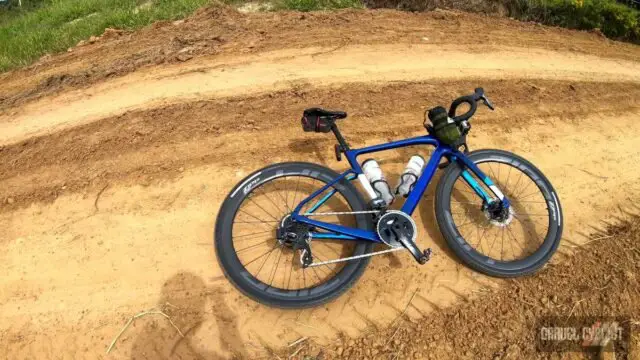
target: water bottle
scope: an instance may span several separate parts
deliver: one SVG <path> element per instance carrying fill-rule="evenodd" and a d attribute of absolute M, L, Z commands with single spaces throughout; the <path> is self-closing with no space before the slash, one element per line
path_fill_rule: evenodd
<path fill-rule="evenodd" d="M 415 183 L 422 172 L 425 164 L 424 158 L 418 155 L 415 155 L 411 157 L 402 174 L 400 177 L 399 182 L 395 190 L 395 194 L 407 197 L 410 191 L 412 190 Z"/>
<path fill-rule="evenodd" d="M 395 198 L 385 178 L 379 165 L 376 161 L 372 159 L 367 159 L 362 164 L 362 168 L 365 176 L 368 181 L 373 189 L 378 198 L 381 198 L 385 203 L 388 206 L 392 204 Z"/>

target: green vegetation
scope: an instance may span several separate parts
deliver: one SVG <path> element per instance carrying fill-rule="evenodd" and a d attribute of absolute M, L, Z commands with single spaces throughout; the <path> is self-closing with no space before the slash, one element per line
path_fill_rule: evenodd
<path fill-rule="evenodd" d="M 275 4 L 274 9 L 281 9 L 303 11 L 325 10 L 330 9 L 355 8 L 364 8 L 362 1 L 358 0 L 277 0 L 273 3 Z"/>
<path fill-rule="evenodd" d="M 640 41 L 640 11 L 634 9 L 613 0 L 514 0 L 515 10 L 515 15 L 524 20 L 536 21 L 546 24 L 586 30 L 599 28 L 607 37 L 636 42 Z"/>
<path fill-rule="evenodd" d="M 101 35 L 105 28 L 134 29 L 145 26 L 157 20 L 172 20 L 183 17 L 213 0 L 23 0 L 23 7 L 17 7 L 17 0 L 11 0 L 10 5 L 0 5 L 0 72 L 17 67 L 27 65 L 45 54 L 60 52 L 93 35 Z M 508 6 L 511 16 L 524 20 L 540 22 L 546 24 L 586 30 L 598 28 L 608 37 L 640 43 L 640 12 L 614 0 L 492 0 Z M 347 8 L 363 8 L 365 4 L 376 7 L 376 0 L 267 0 L 270 9 L 308 11 Z M 404 4 L 407 0 L 388 0 L 381 6 L 388 7 Z M 237 5 L 248 0 L 222 0 Z M 415 2 L 428 5 L 430 0 Z M 463 6 L 464 1 L 455 7 Z"/>
<path fill-rule="evenodd" d="M 107 28 L 132 29 L 139 28 L 161 19 L 171 20 L 184 17 L 211 0 L 153 0 L 149 1 L 139 0 L 23 0 L 23 9 L 13 5 L 9 7 L 0 7 L 0 71 L 30 64 L 44 54 L 63 51 L 92 35 L 100 35 Z"/>

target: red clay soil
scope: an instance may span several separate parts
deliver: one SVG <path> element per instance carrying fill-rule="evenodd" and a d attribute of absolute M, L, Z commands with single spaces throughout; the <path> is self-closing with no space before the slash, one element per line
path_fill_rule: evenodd
<path fill-rule="evenodd" d="M 384 329 L 373 329 L 367 334 L 356 339 L 344 338 L 327 347 L 309 342 L 288 349 L 282 356 L 289 356 L 297 351 L 291 359 L 533 359 L 586 359 L 597 358 L 612 359 L 611 354 L 540 352 L 537 348 L 536 335 L 539 328 L 538 321 L 544 317 L 557 317 L 559 326 L 572 317 L 607 317 L 628 318 L 632 329 L 631 343 L 621 342 L 615 344 L 615 359 L 640 359 L 640 278 L 640 219 L 635 217 L 600 233 L 594 234 L 592 243 L 580 248 L 557 265 L 549 266 L 536 276 L 513 280 L 500 289 L 487 289 L 472 298 L 463 298 L 458 306 L 441 309 L 434 307 L 434 311 L 419 319 L 411 319 L 399 315 L 398 321 Z"/>
<path fill-rule="evenodd" d="M 612 41 L 592 33 L 573 31 L 561 28 L 554 28 L 497 17 L 459 12 L 445 11 L 410 13 L 391 10 L 344 10 L 332 12 L 301 13 L 297 12 L 275 12 L 242 14 L 229 7 L 212 6 L 198 11 L 183 21 L 172 22 L 162 21 L 135 32 L 108 31 L 96 42 L 73 48 L 70 52 L 46 57 L 32 65 L 0 75 L 0 111 L 5 112 L 28 101 L 65 90 L 86 87 L 105 79 L 118 77 L 144 67 L 183 62 L 202 56 L 216 56 L 221 58 L 246 53 L 258 53 L 281 48 L 334 47 L 357 44 L 408 43 L 442 45 L 443 49 L 472 46 L 521 46 L 525 43 L 532 48 L 578 52 L 611 58 L 638 59 L 640 51 L 633 45 Z"/>

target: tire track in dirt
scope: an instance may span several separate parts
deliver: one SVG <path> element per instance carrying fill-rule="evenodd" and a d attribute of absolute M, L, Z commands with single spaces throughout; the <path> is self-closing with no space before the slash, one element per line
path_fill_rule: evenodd
<path fill-rule="evenodd" d="M 330 137 L 312 135 L 283 147 L 283 142 L 255 142 L 256 136 L 275 127 L 287 138 L 288 134 L 301 132 L 298 119 L 304 108 L 315 105 L 346 109 L 351 117 L 340 126 L 354 144 L 375 135 L 396 138 L 402 133 L 415 130 L 417 119 L 421 119 L 426 105 L 444 104 L 481 84 L 496 102 L 497 111 L 489 113 L 479 112 L 475 120 L 484 126 L 508 123 L 510 127 L 522 127 L 542 116 L 561 116 L 567 121 L 576 121 L 596 111 L 614 116 L 622 110 L 631 111 L 635 98 L 640 92 L 640 84 L 626 83 L 602 83 L 531 80 L 510 81 L 477 79 L 453 81 L 431 81 L 424 83 L 397 83 L 377 85 L 348 84 L 331 88 L 300 89 L 250 97 L 238 97 L 172 105 L 162 108 L 132 112 L 0 148 L 0 183 L 0 212 L 9 211 L 33 202 L 50 201 L 64 193 L 97 191 L 109 184 L 152 184 L 161 179 L 173 179 L 186 169 L 211 164 L 226 166 L 235 165 L 245 168 L 258 168 L 269 162 L 273 153 L 292 153 L 291 159 L 322 151 L 334 144 Z M 331 159 L 321 158 L 322 163 Z"/>
<path fill-rule="evenodd" d="M 201 61 L 188 67 L 175 66 L 160 70 L 141 71 L 112 81 L 107 81 L 84 91 L 74 91 L 35 102 L 24 107 L 17 116 L 0 116 L 0 146 L 86 123 L 132 110 L 206 98 L 227 97 L 241 94 L 248 95 L 277 91 L 297 86 L 325 86 L 355 82 L 366 78 L 369 83 L 396 81 L 422 81 L 432 79 L 458 79 L 470 77 L 492 79 L 528 78 L 611 82 L 640 82 L 640 63 L 634 61 L 606 59 L 595 56 L 535 49 L 498 47 L 483 53 L 477 53 L 456 49 L 444 51 L 439 47 L 427 45 L 358 45 L 339 48 L 321 48 L 282 50 L 240 59 L 235 64 Z"/>
<path fill-rule="evenodd" d="M 211 248 L 211 231 L 218 207 L 229 188 L 255 167 L 256 160 L 232 165 L 223 161 L 187 170 L 175 180 L 143 185 L 109 187 L 100 196 L 99 211 L 95 209 L 96 192 L 61 195 L 53 204 L 39 204 L 0 215 L 0 223 L 6 231 L 0 244 L 0 260 L 5 266 L 0 316 L 7 320 L 0 328 L 3 349 L 9 358 L 52 358 L 62 353 L 72 357 L 98 357 L 131 314 L 169 302 L 179 308 L 171 313 L 180 329 L 193 329 L 183 341 L 169 324 L 157 319 L 142 319 L 123 336 L 111 357 L 124 358 L 170 352 L 187 358 L 225 356 L 267 356 L 264 347 L 283 346 L 303 336 L 312 336 L 324 343 L 342 332 L 354 336 L 370 325 L 385 326 L 401 312 L 415 290 L 419 289 L 407 314 L 415 318 L 463 299 L 480 286 L 495 286 L 500 283 L 462 268 L 450 255 L 434 224 L 431 202 L 435 186 L 431 186 L 415 217 L 421 229 L 420 244 L 433 247 L 437 256 L 427 265 L 421 268 L 406 254 L 375 258 L 361 281 L 346 295 L 325 306 L 301 311 L 284 311 L 266 308 L 247 300 L 224 280 Z M 497 114 L 496 121 L 482 121 L 488 114 L 480 114 L 469 140 L 472 148 L 495 147 L 517 152 L 536 163 L 556 186 L 565 211 L 565 243 L 582 243 L 589 229 L 584 226 L 598 219 L 627 198 L 640 195 L 637 141 L 640 133 L 638 109 L 612 115 L 608 109 L 585 116 L 565 117 L 561 111 L 544 115 L 535 102 L 521 112 L 539 114 L 506 128 L 509 113 Z M 224 146 L 237 149 L 249 141 L 260 144 L 272 162 L 294 158 L 322 162 L 337 169 L 330 146 L 307 147 L 292 155 L 288 146 L 310 142 L 310 137 L 296 128 L 295 132 L 287 131 L 288 142 L 281 142 L 283 128 L 269 128 L 244 136 L 230 135 L 224 138 Z M 407 136 L 421 134 L 419 113 L 405 113 L 402 105 L 394 111 L 356 122 L 345 122 L 345 134 L 362 145 L 386 141 L 389 136 Z M 396 178 L 404 165 L 408 154 L 393 151 L 381 159 L 388 178 Z M 371 128 L 389 118 L 396 120 L 377 135 L 360 128 Z M 512 104 L 508 108 L 518 115 L 518 104 Z M 616 106 L 629 108 L 629 104 L 612 103 Z"/>

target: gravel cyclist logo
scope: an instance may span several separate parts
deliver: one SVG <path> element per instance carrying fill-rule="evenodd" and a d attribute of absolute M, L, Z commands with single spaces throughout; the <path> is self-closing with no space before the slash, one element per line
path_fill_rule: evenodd
<path fill-rule="evenodd" d="M 618 318 L 591 318 L 584 318 L 565 319 L 557 318 L 545 318 L 540 321 L 536 337 L 538 342 L 538 349 L 545 352 L 550 351 L 614 351 L 623 344 L 627 344 L 629 340 L 629 320 Z M 609 346 L 611 342 L 613 346 Z"/>

